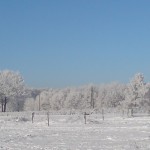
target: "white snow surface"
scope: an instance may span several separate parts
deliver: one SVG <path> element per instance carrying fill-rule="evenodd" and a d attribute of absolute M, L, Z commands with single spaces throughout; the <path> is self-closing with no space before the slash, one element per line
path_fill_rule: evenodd
<path fill-rule="evenodd" d="M 0 150 L 134 150 L 138 149 L 145 150 L 150 150 L 150 117 L 144 116 L 129 118 L 116 117 L 107 115 L 103 121 L 100 114 L 94 114 L 87 116 L 87 124 L 84 124 L 84 119 L 83 115 L 50 115 L 50 126 L 47 125 L 47 119 L 46 112 L 44 113 L 35 112 L 35 116 L 33 124 L 31 121 L 31 112 L 19 112 L 17 113 L 0 113 Z"/>

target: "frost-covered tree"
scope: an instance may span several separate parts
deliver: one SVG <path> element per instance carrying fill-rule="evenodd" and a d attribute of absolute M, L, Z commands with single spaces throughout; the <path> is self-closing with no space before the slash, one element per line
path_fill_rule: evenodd
<path fill-rule="evenodd" d="M 17 101 L 15 102 L 15 106 L 18 107 L 19 107 L 19 101 L 18 101 L 21 96 L 25 94 L 25 84 L 23 78 L 19 72 L 16 72 L 8 70 L 3 70 L 5 71 L 0 71 L 0 92 L 3 96 L 2 100 L 1 101 L 2 107 L 2 111 L 5 112 L 6 110 L 6 106 L 8 102 L 8 100 L 12 100 L 16 99 Z"/>
<path fill-rule="evenodd" d="M 30 89 L 30 92 L 31 96 L 34 100 L 35 101 L 37 99 L 37 104 L 36 102 L 38 109 L 36 109 L 40 111 L 41 107 L 40 109 L 41 105 L 41 100 L 40 93 L 44 90 L 40 89 Z M 38 97 L 39 98 L 37 98 L 37 97 Z M 34 103 L 34 104 L 35 104 L 36 103 Z"/>
<path fill-rule="evenodd" d="M 96 107 L 96 102 L 98 95 L 98 90 L 97 86 L 93 85 L 90 85 L 90 101 L 91 109 L 97 108 Z"/>
<path fill-rule="evenodd" d="M 122 101 L 124 101 L 125 97 L 124 94 L 125 86 L 122 84 L 115 82 L 114 82 L 108 85 L 108 91 L 106 97 L 107 101 L 107 105 L 110 107 L 115 108 L 119 106 Z"/>
<path fill-rule="evenodd" d="M 24 106 L 23 110 L 26 111 L 32 111 L 37 110 L 39 109 L 35 109 L 35 100 L 32 98 L 26 98 L 24 105 Z"/>
<path fill-rule="evenodd" d="M 144 82 L 144 78 L 143 74 L 139 73 L 137 73 L 130 82 L 127 86 L 126 90 L 125 91 L 125 107 L 126 105 L 127 109 L 131 109 L 131 115 L 133 115 L 133 108 L 139 106 L 140 106 L 140 104 L 144 99 L 144 97 L 148 90 L 146 83 Z"/>
<path fill-rule="evenodd" d="M 39 99 L 40 98 L 40 106 L 41 110 L 49 110 L 50 106 L 49 99 L 49 93 L 46 89 L 44 92 L 43 90 L 40 94 L 40 97 L 39 97 L 38 96 L 37 101 L 39 101 Z"/>
<path fill-rule="evenodd" d="M 83 86 L 82 89 L 82 95 L 84 102 L 83 102 L 85 106 L 85 108 L 92 109 L 96 108 L 96 102 L 98 95 L 98 90 L 97 86 L 96 86 L 92 84 L 88 84 L 90 85 Z"/>
<path fill-rule="evenodd" d="M 144 110 L 145 108 L 146 112 L 147 110 L 150 115 L 150 83 L 147 83 L 146 86 L 147 91 L 144 97 L 144 99 L 142 103 L 141 104 L 143 108 Z"/>
<path fill-rule="evenodd" d="M 70 103 L 72 99 L 69 98 L 70 93 L 72 93 L 72 89 L 70 87 L 69 91 L 68 89 L 59 89 L 54 92 L 53 90 L 53 96 L 51 98 L 52 101 L 51 106 L 53 109 L 58 110 L 63 109 L 68 107 L 69 103 L 69 101 Z"/>
<path fill-rule="evenodd" d="M 82 102 L 81 98 L 82 99 L 80 95 L 81 95 L 77 88 L 72 88 L 68 94 L 66 98 L 65 104 L 66 108 L 71 109 L 80 109 L 82 106 L 81 102 Z"/>

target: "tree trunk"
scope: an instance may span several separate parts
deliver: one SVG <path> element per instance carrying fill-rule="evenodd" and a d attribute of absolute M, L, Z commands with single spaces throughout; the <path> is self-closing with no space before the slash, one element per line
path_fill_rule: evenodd
<path fill-rule="evenodd" d="M 93 110 L 95 106 L 94 97 L 93 99 L 94 90 L 92 86 L 91 89 L 91 108 L 93 108 Z"/>
<path fill-rule="evenodd" d="M 49 127 L 49 112 L 47 112 L 47 115 L 48 125 Z"/>
<path fill-rule="evenodd" d="M 2 100 L 2 106 L 1 104 L 2 108 L 2 112 L 4 112 L 4 105 Z"/>
<path fill-rule="evenodd" d="M 86 125 L 86 113 L 84 113 L 84 117 L 85 123 Z"/>
<path fill-rule="evenodd" d="M 104 109 L 102 109 L 102 118 L 104 122 Z"/>
<path fill-rule="evenodd" d="M 125 113 L 123 109 L 122 112 L 122 116 L 124 120 L 124 113 Z"/>
<path fill-rule="evenodd" d="M 4 107 L 3 112 L 6 112 L 7 98 L 5 97 L 4 103 Z"/>
<path fill-rule="evenodd" d="M 39 95 L 39 112 L 40 110 L 40 93 Z"/>
<path fill-rule="evenodd" d="M 19 113 L 20 107 L 19 109 L 20 105 L 19 107 L 19 100 L 17 103 L 17 109 Z"/>
<path fill-rule="evenodd" d="M 5 110 L 3 108 L 5 107 L 3 106 L 4 104 L 4 99 L 2 97 L 1 102 L 1 108 L 2 112 Z"/>
<path fill-rule="evenodd" d="M 128 107 L 127 113 L 127 117 L 129 117 L 129 109 Z"/>
<path fill-rule="evenodd" d="M 131 108 L 131 115 L 133 118 L 133 108 Z"/>

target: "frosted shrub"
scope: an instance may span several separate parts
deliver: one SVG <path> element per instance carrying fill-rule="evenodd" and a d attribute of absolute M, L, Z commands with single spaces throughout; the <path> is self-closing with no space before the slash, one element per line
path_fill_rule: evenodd
<path fill-rule="evenodd" d="M 16 120 L 16 122 L 25 122 L 29 121 L 29 119 L 25 117 L 17 117 Z"/>

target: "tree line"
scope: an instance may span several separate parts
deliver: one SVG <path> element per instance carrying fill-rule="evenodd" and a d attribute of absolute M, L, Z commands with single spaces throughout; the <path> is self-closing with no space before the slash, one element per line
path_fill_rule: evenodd
<path fill-rule="evenodd" d="M 53 110 L 57 111 L 58 110 L 70 110 L 74 111 L 79 110 L 85 110 L 85 109 L 103 112 L 110 109 L 119 110 L 123 112 L 131 113 L 132 116 L 134 111 L 145 111 L 150 112 L 150 84 L 144 81 L 144 76 L 142 73 L 138 73 L 126 84 L 115 82 L 107 84 L 96 85 L 92 84 L 82 86 L 78 87 L 71 87 L 59 89 L 55 89 L 51 88 L 47 89 L 38 89 L 27 87 L 24 81 L 22 76 L 19 72 L 15 72 L 10 70 L 5 70 L 0 72 L 0 98 L 1 110 L 2 112 L 9 111 L 26 111 L 30 110 L 31 111 L 46 110 L 50 111 Z"/>

